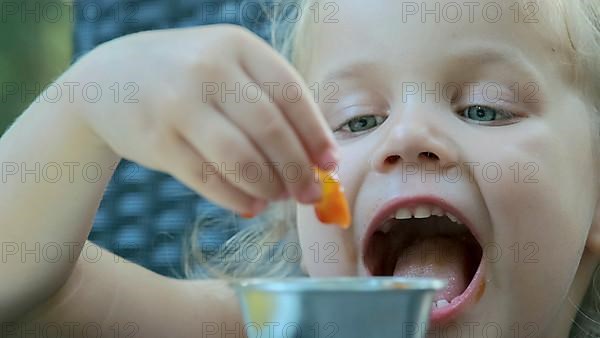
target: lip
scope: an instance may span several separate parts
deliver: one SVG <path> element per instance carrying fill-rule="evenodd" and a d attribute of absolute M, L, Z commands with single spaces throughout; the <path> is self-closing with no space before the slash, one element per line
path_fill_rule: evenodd
<path fill-rule="evenodd" d="M 479 233 L 477 232 L 473 223 L 457 208 L 445 199 L 437 196 L 429 195 L 423 196 L 399 197 L 389 201 L 380 208 L 372 219 L 368 226 L 361 243 L 363 256 L 366 251 L 370 240 L 372 236 L 380 227 L 383 221 L 389 218 L 396 209 L 403 208 L 410 208 L 422 204 L 426 204 L 439 207 L 451 213 L 455 216 L 468 228 L 479 243 L 483 243 Z M 485 261 L 483 257 L 482 258 L 476 272 L 469 284 L 462 294 L 455 298 L 451 304 L 441 309 L 432 308 L 430 319 L 432 324 L 444 324 L 456 317 L 470 304 L 479 300 L 485 288 L 484 282 L 485 270 Z M 372 276 L 370 269 L 366 268 L 366 273 L 370 276 Z"/>
<path fill-rule="evenodd" d="M 430 315 L 430 323 L 436 325 L 442 325 L 449 322 L 463 312 L 467 307 L 480 299 L 485 289 L 484 277 L 485 275 L 485 259 L 482 258 L 477 270 L 473 278 L 463 293 L 455 298 L 450 305 L 440 309 L 436 308 L 432 308 Z"/>

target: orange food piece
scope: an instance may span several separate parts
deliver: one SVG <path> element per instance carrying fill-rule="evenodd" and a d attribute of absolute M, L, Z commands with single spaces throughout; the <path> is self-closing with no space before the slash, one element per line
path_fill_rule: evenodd
<path fill-rule="evenodd" d="M 244 213 L 239 215 L 242 217 L 248 219 L 255 217 L 256 216 L 252 213 Z"/>
<path fill-rule="evenodd" d="M 328 224 L 335 224 L 344 229 L 350 228 L 351 222 L 351 215 L 348 204 L 344 194 L 343 188 L 339 182 L 338 178 L 331 172 L 316 168 L 317 175 L 322 187 L 322 198 L 314 207 L 317 218 L 322 222 Z"/>

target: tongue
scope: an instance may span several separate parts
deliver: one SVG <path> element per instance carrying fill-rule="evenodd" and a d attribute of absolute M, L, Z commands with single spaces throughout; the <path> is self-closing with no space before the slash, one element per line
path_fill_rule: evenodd
<path fill-rule="evenodd" d="M 445 299 L 450 302 L 467 288 L 469 281 L 466 263 L 467 259 L 467 248 L 460 240 L 446 237 L 432 237 L 417 240 L 412 244 L 404 249 L 397 259 L 393 274 L 394 276 L 417 277 L 426 277 L 443 279 L 447 280 L 447 287 L 436 294 L 434 301 Z"/>

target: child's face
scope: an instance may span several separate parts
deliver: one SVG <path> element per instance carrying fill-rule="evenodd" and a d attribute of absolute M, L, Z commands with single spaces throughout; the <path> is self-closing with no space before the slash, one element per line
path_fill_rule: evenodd
<path fill-rule="evenodd" d="M 597 170 L 590 112 L 569 82 L 569 67 L 562 63 L 567 46 L 558 43 L 559 36 L 541 36 L 532 26 L 544 24 L 542 15 L 532 16 L 540 23 L 523 23 L 524 17 L 514 19 L 517 3 L 500 1 L 493 3 L 427 2 L 427 10 L 439 6 L 440 24 L 432 13 L 421 19 L 421 2 L 347 0 L 336 4 L 335 24 L 322 22 L 333 9 L 321 9 L 319 24 L 312 26 L 305 52 L 312 58 L 305 75 L 312 89 L 319 90 L 318 101 L 329 124 L 335 131 L 342 152 L 338 175 L 344 186 L 354 217 L 350 231 L 318 223 L 311 207 L 299 206 L 298 220 L 304 267 L 311 276 L 355 275 L 404 275 L 448 278 L 452 287 L 436 297 L 455 301 L 444 310 L 433 310 L 434 325 L 454 320 L 464 336 L 481 336 L 499 326 L 504 336 L 527 336 L 534 331 L 537 335 L 549 327 L 564 333 L 588 283 L 590 270 L 598 262 L 584 249 L 598 199 Z M 453 224 L 446 216 L 393 221 L 389 234 L 368 232 L 367 227 L 383 223 L 381 216 L 393 215 L 397 209 L 427 216 L 435 207 L 449 211 L 470 226 Z M 457 20 L 450 3 L 460 6 L 463 16 Z M 503 14 L 495 21 L 498 7 Z M 314 10 L 303 15 L 317 15 Z"/>

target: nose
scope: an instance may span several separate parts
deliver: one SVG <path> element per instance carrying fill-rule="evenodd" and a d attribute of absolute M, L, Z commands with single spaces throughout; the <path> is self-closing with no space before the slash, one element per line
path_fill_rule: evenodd
<path fill-rule="evenodd" d="M 430 162 L 434 162 L 441 168 L 457 164 L 458 153 L 456 144 L 449 136 L 446 131 L 444 132 L 439 125 L 429 121 L 423 116 L 420 118 L 414 118 L 410 120 L 399 121 L 394 124 L 383 137 L 385 138 L 378 149 L 374 153 L 372 163 L 373 169 L 379 172 L 387 172 L 402 163 L 407 163 L 424 164 Z"/>

